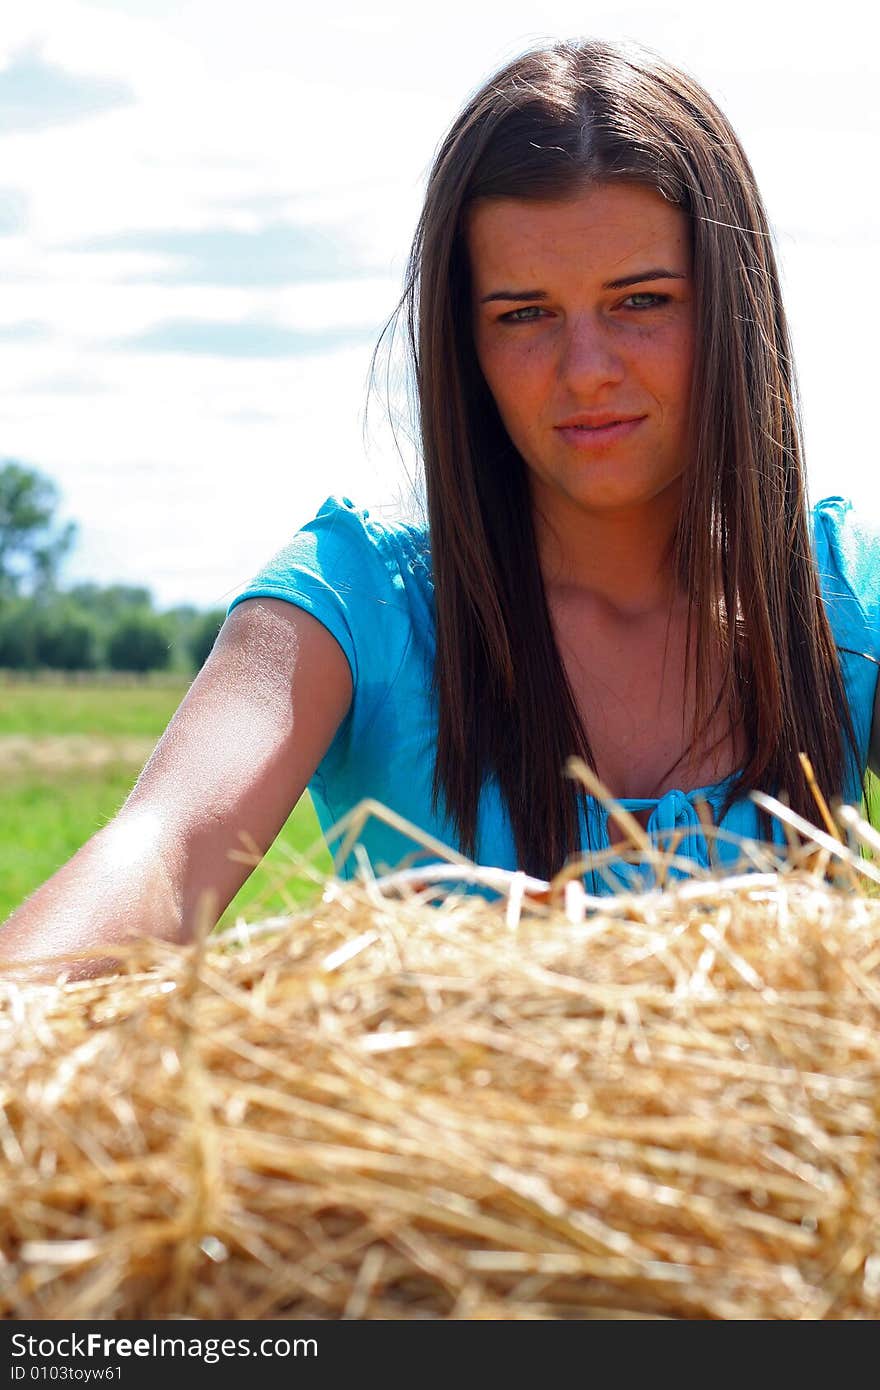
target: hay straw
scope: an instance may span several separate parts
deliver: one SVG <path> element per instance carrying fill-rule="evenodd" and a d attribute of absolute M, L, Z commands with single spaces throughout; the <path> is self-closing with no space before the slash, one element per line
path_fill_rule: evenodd
<path fill-rule="evenodd" d="M 185 948 L 157 941 L 111 947 L 118 975 L 38 986 L 10 963 L 0 971 L 0 1175 L 3 1185 L 0 1310 L 5 1318 L 592 1318 L 596 1317 L 877 1318 L 880 1306 L 880 901 L 854 889 L 873 869 L 843 844 L 767 797 L 761 802 L 852 872 L 848 887 L 798 866 L 669 882 L 667 888 L 595 899 L 571 875 L 553 884 L 455 859 L 426 868 L 327 884 L 317 906 L 272 923 L 242 924 Z M 499 900 L 455 892 L 429 906 L 445 882 L 489 885 Z M 877 833 L 841 807 L 837 818 L 861 844 Z"/>
<path fill-rule="evenodd" d="M 834 822 L 826 801 L 817 783 L 811 760 L 805 753 L 801 752 L 798 755 L 809 786 L 827 831 L 836 839 L 841 840 L 840 832 Z"/>

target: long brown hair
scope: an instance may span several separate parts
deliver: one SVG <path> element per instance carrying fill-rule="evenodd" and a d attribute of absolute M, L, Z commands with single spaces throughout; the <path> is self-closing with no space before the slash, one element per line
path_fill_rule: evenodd
<path fill-rule="evenodd" d="M 726 118 L 696 80 L 642 45 L 583 40 L 530 50 L 493 76 L 468 102 L 440 146 L 431 171 L 396 319 L 404 315 L 415 385 L 435 592 L 437 640 L 434 683 L 440 722 L 432 791 L 436 813 L 442 793 L 464 852 L 475 856 L 478 799 L 487 778 L 495 778 L 508 809 L 520 866 L 548 878 L 579 850 L 578 789 L 563 773 L 570 753 L 596 764 L 555 640 L 539 563 L 526 466 L 509 439 L 477 361 L 472 337 L 469 268 L 464 239 L 464 215 L 476 198 L 558 199 L 597 182 L 630 181 L 651 187 L 688 215 L 693 257 L 696 333 L 689 427 L 691 469 L 670 558 L 689 602 L 685 670 L 697 693 L 690 746 L 694 748 L 720 708 L 742 721 L 748 751 L 745 764 L 730 786 L 721 815 L 752 787 L 786 792 L 794 810 L 815 819 L 815 803 L 797 754 L 806 751 L 825 796 L 842 795 L 847 780 L 845 734 L 859 775 L 857 747 L 839 664 L 810 546 L 797 383 L 769 225 L 749 161 Z M 713 696 L 709 654 L 720 639 L 724 659 L 721 684 Z"/>

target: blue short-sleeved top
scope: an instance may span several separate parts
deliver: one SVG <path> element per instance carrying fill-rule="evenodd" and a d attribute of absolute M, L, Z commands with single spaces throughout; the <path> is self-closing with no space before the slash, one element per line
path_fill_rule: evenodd
<path fill-rule="evenodd" d="M 353 692 L 351 707 L 308 785 L 324 833 L 361 801 L 371 797 L 446 845 L 461 850 L 450 818 L 431 813 L 431 789 L 438 723 L 431 683 L 435 648 L 435 607 L 428 535 L 417 523 L 379 521 L 344 497 L 330 496 L 319 511 L 233 600 L 228 611 L 247 599 L 261 596 L 286 600 L 313 614 L 335 637 L 350 664 Z M 880 526 L 857 518 L 848 499 L 825 497 L 813 507 L 811 532 L 825 606 L 838 649 L 861 763 L 850 768 L 846 799 L 860 803 L 859 775 L 866 769 L 880 654 Z M 719 819 L 728 780 L 690 791 L 670 790 L 658 799 L 621 799 L 620 804 L 632 811 L 650 811 L 647 832 L 662 847 L 668 830 L 681 829 L 686 833 L 675 853 L 709 869 L 710 852 L 695 805 L 701 797 L 711 805 L 715 824 L 738 837 L 759 839 L 757 808 L 749 799 L 739 800 Z M 477 862 L 509 869 L 517 867 L 511 824 L 494 776 L 483 787 L 477 817 Z M 372 816 L 358 836 L 377 874 L 401 864 L 423 864 L 439 858 L 399 830 Z M 619 860 L 584 878 L 588 891 L 600 893 L 650 882 L 642 869 Z M 606 810 L 589 796 L 580 815 L 582 845 L 600 851 L 609 847 Z M 739 842 L 713 838 L 713 860 L 730 865 L 741 859 Z M 352 877 L 358 865 L 352 855 L 337 868 L 342 877 Z M 774 836 L 783 841 L 782 828 L 774 825 Z"/>

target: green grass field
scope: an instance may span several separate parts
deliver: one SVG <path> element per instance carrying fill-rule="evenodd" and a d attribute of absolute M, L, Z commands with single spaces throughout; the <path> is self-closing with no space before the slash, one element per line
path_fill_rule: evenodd
<path fill-rule="evenodd" d="M 116 813 L 130 791 L 148 755 L 188 688 L 188 681 L 152 680 L 144 682 L 5 682 L 0 677 L 0 922 Z M 225 912 L 220 925 L 233 923 L 239 915 L 251 920 L 285 911 L 314 897 L 316 889 L 309 881 L 297 877 L 290 856 L 310 849 L 321 833 L 310 799 L 306 794 L 293 811 L 275 843 Z M 315 864 L 327 872 L 332 864 L 326 850 Z"/>
<path fill-rule="evenodd" d="M 188 689 L 189 681 L 181 678 L 151 677 L 142 680 L 50 679 L 30 681 L 9 680 L 0 675 L 0 735 L 52 736 L 77 734 L 158 738 Z"/>

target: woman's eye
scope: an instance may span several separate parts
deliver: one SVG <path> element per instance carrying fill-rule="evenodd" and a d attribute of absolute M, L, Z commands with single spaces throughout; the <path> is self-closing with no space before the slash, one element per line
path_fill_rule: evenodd
<path fill-rule="evenodd" d="M 629 296 L 626 302 L 629 302 L 635 299 L 649 300 L 653 303 L 634 307 L 644 309 L 654 307 L 669 300 L 669 295 L 658 294 L 647 292 L 640 292 Z"/>
<path fill-rule="evenodd" d="M 501 316 L 501 321 L 518 322 L 526 322 L 533 321 L 536 316 L 543 312 L 539 306 L 531 305 L 512 311 L 507 312 Z"/>
<path fill-rule="evenodd" d="M 636 292 L 625 299 L 622 304 L 631 306 L 634 311 L 640 312 L 658 307 L 667 302 L 670 296 L 664 294 L 648 292 Z M 512 311 L 507 312 L 500 316 L 499 322 L 520 323 L 535 322 L 548 311 L 537 305 L 528 305 Z M 637 304 L 633 301 L 642 301 Z"/>

